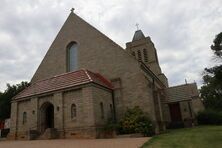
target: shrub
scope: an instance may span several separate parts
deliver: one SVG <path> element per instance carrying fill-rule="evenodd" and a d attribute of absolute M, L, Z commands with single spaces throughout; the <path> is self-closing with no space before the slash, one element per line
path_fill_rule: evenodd
<path fill-rule="evenodd" d="M 198 113 L 197 117 L 198 123 L 199 124 L 208 125 L 206 124 L 218 125 L 222 125 L 222 112 L 220 112 L 213 110 L 207 109 L 209 110 L 205 110 L 203 111 Z"/>
<path fill-rule="evenodd" d="M 153 125 L 151 121 L 148 117 L 144 116 L 141 116 L 137 121 L 135 125 L 135 131 L 144 135 L 145 136 L 152 136 L 154 134 L 154 130 Z"/>
<path fill-rule="evenodd" d="M 150 136 L 154 133 L 153 126 L 153 125 L 150 119 L 145 115 L 141 109 L 138 106 L 131 109 L 128 109 L 125 114 L 123 118 L 119 123 L 118 126 L 118 130 L 120 134 L 125 134 L 140 133 L 144 135 L 145 136 Z"/>

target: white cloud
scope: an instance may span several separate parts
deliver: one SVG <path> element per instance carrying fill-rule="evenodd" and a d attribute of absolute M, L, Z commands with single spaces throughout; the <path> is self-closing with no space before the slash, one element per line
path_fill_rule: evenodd
<path fill-rule="evenodd" d="M 0 18 L 0 90 L 4 90 L 6 83 L 17 83 L 23 80 L 30 80 L 30 79 L 40 63 L 50 45 L 64 22 L 69 13 L 71 6 L 76 8 L 75 12 L 80 16 L 105 34 L 124 48 L 126 42 L 131 41 L 133 34 L 136 29 L 135 24 L 139 23 L 141 28 L 146 36 L 150 36 L 158 51 L 159 59 L 163 71 L 167 76 L 171 85 L 175 85 L 184 82 L 185 78 L 192 82 L 195 80 L 200 84 L 202 71 L 205 67 L 213 64 L 212 58 L 212 54 L 209 47 L 216 34 L 221 32 L 222 20 L 221 15 L 222 11 L 221 4 L 221 0 L 208 1 L 204 0 L 195 1 L 191 0 L 160 0 L 156 1 L 148 0 L 114 0 L 110 1 L 98 0 L 68 0 L 64 1 L 56 0 L 37 0 L 33 1 L 27 0 L 20 1 L 12 0 L 2 0 L 0 7 L 1 11 Z"/>

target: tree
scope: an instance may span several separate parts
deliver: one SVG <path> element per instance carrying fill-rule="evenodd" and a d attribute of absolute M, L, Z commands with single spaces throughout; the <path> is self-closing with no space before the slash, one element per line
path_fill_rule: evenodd
<path fill-rule="evenodd" d="M 211 49 L 212 49 L 215 55 L 221 58 L 222 56 L 222 32 L 217 35 L 216 36 L 213 42 L 213 45 L 211 45 Z"/>
<path fill-rule="evenodd" d="M 0 120 L 2 120 L 6 119 L 10 117 L 11 103 L 11 99 L 16 95 L 23 90 L 28 86 L 29 86 L 29 83 L 27 82 L 22 82 L 19 84 L 13 85 L 7 84 L 7 88 L 2 94 L 0 91 Z"/>
<path fill-rule="evenodd" d="M 204 83 L 200 90 L 201 94 L 201 96 L 204 100 L 204 104 L 206 108 L 222 111 L 222 64 L 220 64 L 210 68 L 205 68 L 204 73 L 203 79 Z M 222 59 L 222 32 L 215 37 L 215 38 L 212 45 L 211 46 L 212 51 L 213 51 L 217 58 Z"/>

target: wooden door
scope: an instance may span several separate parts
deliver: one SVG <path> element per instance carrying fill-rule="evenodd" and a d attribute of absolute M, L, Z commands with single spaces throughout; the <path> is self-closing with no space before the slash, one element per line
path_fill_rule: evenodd
<path fill-rule="evenodd" d="M 182 121 L 180 107 L 179 103 L 172 103 L 174 104 L 169 104 L 170 113 L 171 117 L 171 122 L 175 122 Z"/>

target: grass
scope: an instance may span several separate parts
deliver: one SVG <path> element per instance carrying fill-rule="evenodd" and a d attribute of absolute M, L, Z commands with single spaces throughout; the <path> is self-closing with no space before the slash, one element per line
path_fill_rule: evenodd
<path fill-rule="evenodd" d="M 169 130 L 167 133 L 155 136 L 150 140 L 143 145 L 142 148 L 222 148 L 222 126 L 197 126 L 199 127 L 189 128 L 177 129 L 173 130 Z"/>

